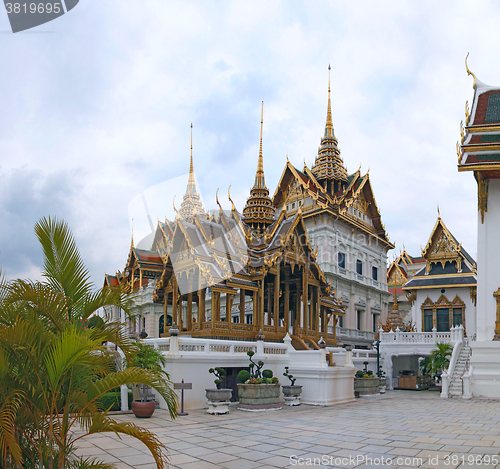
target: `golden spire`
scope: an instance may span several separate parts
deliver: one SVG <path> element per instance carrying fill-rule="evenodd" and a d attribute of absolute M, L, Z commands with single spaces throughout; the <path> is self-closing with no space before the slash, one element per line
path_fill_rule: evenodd
<path fill-rule="evenodd" d="M 195 182 L 194 177 L 193 156 L 193 125 L 191 122 L 191 147 L 190 166 L 188 184 L 188 188 L 190 187 L 194 187 L 194 192 L 196 192 Z"/>
<path fill-rule="evenodd" d="M 243 221 L 260 235 L 262 235 L 266 227 L 274 222 L 275 209 L 269 196 L 269 191 L 265 184 L 265 180 L 263 166 L 262 139 L 263 131 L 263 103 L 262 101 L 261 121 L 260 146 L 258 160 L 258 165 L 254 185 L 250 191 L 250 196 L 247 200 L 247 203 L 243 211 Z"/>
<path fill-rule="evenodd" d="M 262 102 L 261 119 L 260 142 L 259 155 L 258 160 L 258 164 L 254 187 L 259 189 L 265 188 L 265 181 L 263 167 L 263 154 L 262 150 L 263 134 L 263 100 Z"/>
<path fill-rule="evenodd" d="M 197 192 L 194 174 L 193 155 L 193 125 L 191 122 L 191 145 L 190 166 L 187 186 L 179 212 L 180 216 L 190 222 L 193 222 L 195 214 L 201 215 L 205 214 L 199 195 Z"/>
<path fill-rule="evenodd" d="M 318 182 L 325 186 L 325 190 L 332 195 L 342 191 L 348 181 L 347 171 L 343 164 L 333 126 L 331 106 L 331 66 L 329 65 L 328 97 L 327 114 L 326 123 L 324 132 L 315 162 L 311 169 Z"/>
<path fill-rule="evenodd" d="M 325 132 L 325 137 L 328 136 L 334 136 L 333 129 L 333 124 L 331 110 L 331 97 L 330 78 L 330 74 L 331 68 L 330 64 L 328 68 L 329 72 L 328 93 L 328 101 L 327 112 L 326 129 L 331 129 L 331 134 L 327 134 L 326 130 Z"/>
<path fill-rule="evenodd" d="M 131 232 L 132 230 L 131 241 L 131 249 L 132 249 L 136 248 L 134 246 L 134 220 L 132 217 L 132 227 Z"/>

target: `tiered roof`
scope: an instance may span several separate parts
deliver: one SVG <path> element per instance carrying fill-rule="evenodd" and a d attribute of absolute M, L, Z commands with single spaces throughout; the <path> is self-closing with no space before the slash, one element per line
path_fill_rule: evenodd
<path fill-rule="evenodd" d="M 466 102 L 466 115 L 465 130 L 461 122 L 461 147 L 457 143 L 458 165 L 458 171 L 473 171 L 478 184 L 478 207 L 481 213 L 482 222 L 484 222 L 484 214 L 487 210 L 488 190 L 488 180 L 500 178 L 500 87 L 489 86 L 479 81 L 473 73 L 468 69 L 466 60 L 467 73 L 474 77 L 474 96 L 470 113 Z"/>
<path fill-rule="evenodd" d="M 329 75 L 328 94 L 328 100 L 326 124 L 325 129 L 314 165 L 312 166 L 311 171 L 318 182 L 322 185 L 324 189 L 332 195 L 341 191 L 348 182 L 348 174 L 341 157 L 337 139 L 334 132 L 331 110 L 330 85 L 330 77 Z"/>

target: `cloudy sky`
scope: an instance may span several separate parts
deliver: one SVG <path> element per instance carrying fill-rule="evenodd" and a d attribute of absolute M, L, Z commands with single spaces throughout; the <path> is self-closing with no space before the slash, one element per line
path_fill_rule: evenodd
<path fill-rule="evenodd" d="M 227 187 L 241 211 L 256 172 L 259 139 L 261 101 L 264 101 L 264 168 L 268 187 L 274 191 L 288 157 L 297 167 L 313 164 L 326 119 L 328 67 L 331 63 L 332 109 L 335 130 L 348 172 L 370 170 L 371 183 L 386 229 L 398 252 L 404 243 L 409 254 L 419 255 L 437 218 L 437 204 L 448 227 L 472 255 L 476 255 L 477 195 L 473 174 L 457 172 L 456 145 L 466 100 L 473 100 L 472 78 L 465 73 L 464 57 L 470 51 L 469 66 L 483 83 L 500 85 L 500 3 L 486 0 L 468 1 L 256 1 L 82 0 L 72 11 L 54 21 L 24 33 L 11 33 L 6 12 L 0 9 L 0 266 L 8 277 L 39 277 L 41 256 L 32 225 L 42 216 L 55 216 L 68 220 L 95 282 L 101 285 L 104 272 L 112 273 L 124 267 L 130 245 L 132 216 L 136 213 L 136 237 L 141 237 L 141 210 L 137 197 L 147 201 L 152 217 L 173 216 L 172 194 L 183 187 L 189 166 L 191 121 L 193 128 L 194 161 L 197 180 L 206 208 L 214 208 L 217 187 L 221 203 L 228 208 Z M 184 190 L 180 189 L 176 200 L 179 207 Z"/>

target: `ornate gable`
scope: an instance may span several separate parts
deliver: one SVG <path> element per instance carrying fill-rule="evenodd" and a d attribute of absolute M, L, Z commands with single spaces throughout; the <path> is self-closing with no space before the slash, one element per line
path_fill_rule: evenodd
<path fill-rule="evenodd" d="M 393 262 L 389 268 L 388 275 L 388 285 L 394 285 L 392 286 L 399 285 L 397 286 L 404 285 L 407 281 L 407 277 L 406 275 L 401 269 L 396 262 L 397 261 L 393 261 Z"/>
<path fill-rule="evenodd" d="M 454 263 L 458 272 L 461 272 L 462 268 L 462 263 L 463 257 L 461 253 L 461 247 L 446 227 L 439 215 L 438 218 L 425 249 L 422 250 L 422 257 L 424 257 L 426 261 L 426 273 L 430 272 L 432 265 L 439 263 L 444 270 L 446 262 Z"/>

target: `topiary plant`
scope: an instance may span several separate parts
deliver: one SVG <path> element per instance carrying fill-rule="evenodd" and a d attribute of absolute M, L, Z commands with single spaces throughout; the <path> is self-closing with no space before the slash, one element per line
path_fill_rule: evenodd
<path fill-rule="evenodd" d="M 225 369 L 220 367 L 219 367 L 214 368 L 216 369 L 212 368 L 209 369 L 209 373 L 213 373 L 216 377 L 214 381 L 215 384 L 217 389 L 221 389 L 222 380 L 224 379 L 225 375 Z"/>
<path fill-rule="evenodd" d="M 237 378 L 240 383 L 244 383 L 248 380 L 250 379 L 250 375 L 249 371 L 245 370 L 242 370 L 238 373 Z"/>
<path fill-rule="evenodd" d="M 289 372 L 289 368 L 287 365 L 285 368 L 285 372 L 282 374 L 285 376 L 289 379 L 291 383 L 289 384 L 293 387 L 296 380 Z"/>
<path fill-rule="evenodd" d="M 263 370 L 262 374 L 263 378 L 269 379 L 273 378 L 273 374 L 272 370 L 266 369 L 267 370 Z"/>
<path fill-rule="evenodd" d="M 250 362 L 251 362 L 249 366 L 250 370 L 250 374 L 252 378 L 261 378 L 261 373 L 260 371 L 264 365 L 264 362 L 260 361 L 256 364 L 252 359 L 252 358 L 255 354 L 256 353 L 252 351 L 248 351 L 247 354 L 249 357 Z"/>

